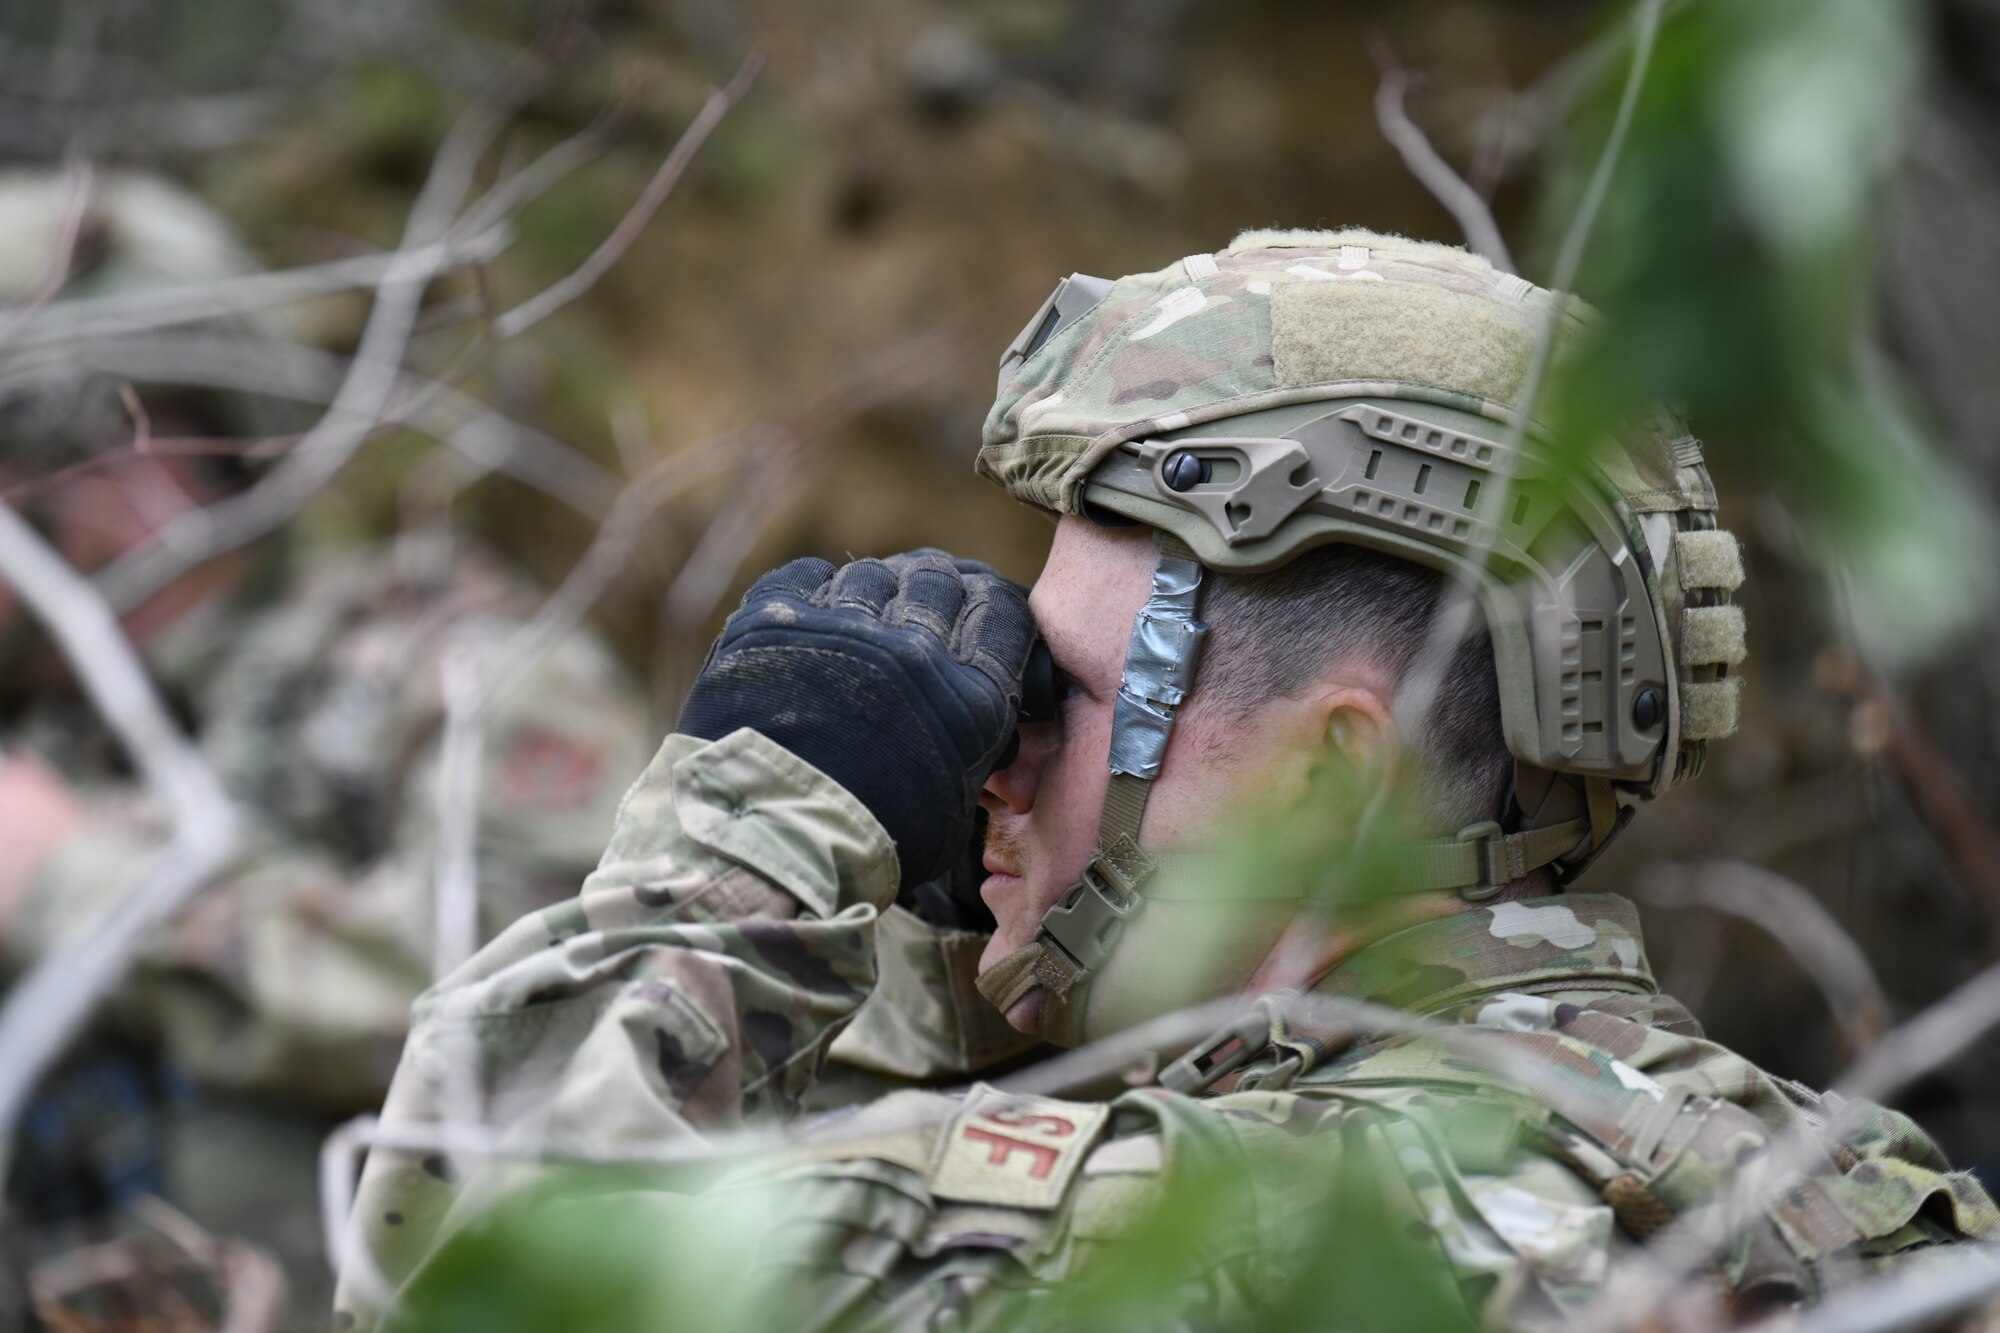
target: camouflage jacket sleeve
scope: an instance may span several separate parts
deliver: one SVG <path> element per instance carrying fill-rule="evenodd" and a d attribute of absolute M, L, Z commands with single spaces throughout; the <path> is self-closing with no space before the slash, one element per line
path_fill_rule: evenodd
<path fill-rule="evenodd" d="M 321 827 L 260 800 L 235 752 L 248 728 L 237 718 L 210 712 L 201 740 L 245 808 L 251 827 L 248 853 L 229 874 L 207 888 L 150 944 L 112 1005 L 114 1019 L 157 1042 L 207 1085 L 342 1109 L 376 1105 L 386 1090 L 407 1028 L 410 1006 L 433 977 L 440 713 L 420 662 L 395 706 L 413 743 L 366 791 L 394 820 L 341 848 Z M 646 710 L 634 691 L 602 670 L 601 648 L 578 638 L 554 649 L 489 712 L 484 729 L 476 846 L 481 940 L 535 908 L 569 898 L 597 861 L 629 776 L 645 761 Z M 11 965 L 24 968 L 72 931 L 85 928 L 164 845 L 167 832 L 141 792 L 107 787 L 90 793 L 86 826 L 47 863 L 0 932 Z M 255 737 L 265 749 L 278 748 L 267 725 Z"/>
<path fill-rule="evenodd" d="M 468 1082 L 493 1126 L 514 1141 L 615 1153 L 620 1147 L 686 1141 L 755 1116 L 794 1116 L 828 1046 L 875 984 L 874 934 L 879 915 L 895 896 L 899 875 L 893 844 L 865 808 L 824 774 L 747 728 L 713 743 L 671 735 L 627 797 L 603 860 L 577 899 L 520 920 L 422 999 L 383 1116 L 391 1129 L 442 1122 Z M 354 1215 L 364 1244 L 392 1285 L 413 1270 L 458 1191 L 459 1172 L 426 1155 L 376 1152 L 370 1160 Z"/>
<path fill-rule="evenodd" d="M 831 1045 L 826 1062 L 809 1093 L 808 1110 L 819 1111 L 845 1107 L 905 1088 L 956 1086 L 1038 1049 L 1039 1037 L 1018 1033 L 976 988 L 979 961 L 991 937 L 985 933 L 934 925 L 898 904 L 885 910 L 875 930 L 877 982 L 868 1000 Z"/>

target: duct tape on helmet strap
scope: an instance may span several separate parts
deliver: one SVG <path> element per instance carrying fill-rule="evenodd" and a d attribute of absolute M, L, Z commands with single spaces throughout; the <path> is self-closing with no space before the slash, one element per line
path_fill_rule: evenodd
<path fill-rule="evenodd" d="M 1135 618 L 1114 709 L 1109 765 L 1112 771 L 1150 780 L 1158 776 L 1174 720 L 1174 711 L 1191 688 L 1197 652 L 1208 627 L 1193 618 L 1203 567 L 1192 558 L 1161 550 L 1148 600 Z"/>

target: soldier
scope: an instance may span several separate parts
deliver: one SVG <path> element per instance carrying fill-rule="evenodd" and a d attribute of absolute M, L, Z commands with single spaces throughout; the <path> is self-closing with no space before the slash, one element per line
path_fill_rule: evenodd
<path fill-rule="evenodd" d="M 379 1102 L 401 1044 L 410 1003 L 431 979 L 445 658 L 456 652 L 492 654 L 537 609 L 543 595 L 481 550 L 413 542 L 400 549 L 302 553 L 279 544 L 205 564 L 132 611 L 124 624 L 249 823 L 248 854 L 148 948 L 110 1006 L 106 1033 L 74 1055 L 26 1118 L 11 1187 L 41 1254 L 122 1232 L 106 1216 L 147 1194 L 162 1195 L 212 1229 L 254 1237 L 284 1259 L 304 1307 L 324 1311 L 328 1293 L 317 1211 L 317 1151 L 332 1118 Z M 166 841 L 160 812 L 128 776 L 110 736 L 0 584 L 0 926 L 9 970 L 28 966 L 102 910 Z M 522 914 L 569 896 L 595 863 L 630 774 L 645 761 L 648 712 L 635 687 L 601 642 L 586 632 L 564 638 L 489 709 L 477 773 L 481 939 Z M 110 382 L 51 369 L 8 390 L 0 487 L 77 567 L 89 571 L 146 542 L 165 520 L 233 494 L 250 476 L 240 459 L 194 452 L 243 446 L 272 421 L 241 397 L 150 386 L 141 399 L 155 448 L 131 448 L 135 423 Z M 92 189 L 67 293 L 120 294 L 237 277 L 254 269 L 226 227 L 191 197 L 152 177 L 106 172 Z M 24 286 L 35 278 L 71 192 L 59 176 L 19 173 L 0 183 L 0 223 L 15 242 L 0 280 Z"/>
<path fill-rule="evenodd" d="M 1349 231 L 1253 233 L 1149 275 L 1065 281 L 1007 351 L 977 468 L 1016 498 L 1060 516 L 1046 566 L 1029 597 L 981 566 L 929 551 L 844 566 L 800 559 L 758 580 L 728 624 L 579 899 L 519 922 L 421 1001 L 384 1117 L 419 1139 L 471 1085 L 506 1153 L 651 1158 L 742 1125 L 797 1117 L 827 1049 L 876 986 L 880 927 L 988 813 L 981 895 L 997 923 L 975 986 L 1015 1027 L 1067 1046 L 1123 1032 L 1192 1000 L 1258 995 L 1257 1005 L 1135 1088 L 1072 1102 L 979 1085 L 960 1095 L 907 1091 L 806 1130 L 796 1150 L 689 1208 L 766 1203 L 758 1247 L 718 1289 L 763 1293 L 812 1326 L 1239 1325 L 1551 1326 L 1593 1307 L 1619 1263 L 1650 1238 L 1700 1279 L 1673 1288 L 1701 1319 L 1753 1318 L 1885 1269 L 1933 1263 L 1958 1239 L 2000 1235 L 1994 1203 L 1903 1116 L 1774 1078 L 1718 1046 L 1654 983 L 1632 906 L 1576 882 L 1641 802 L 1698 773 L 1707 744 L 1734 731 L 1744 637 L 1738 544 L 1722 529 L 1698 442 L 1660 416 L 1597 462 L 1559 455 L 1537 427 L 1509 434 L 1537 336 L 1580 332 L 1586 312 L 1459 249 Z M 614 1205 L 601 1184 L 455 1152 L 376 1151 L 363 1174 L 342 1315 L 375 1318 L 399 1292 L 420 1323 L 464 1287 L 509 1280 L 442 1261 L 485 1205 L 532 1181 L 540 1209 L 602 1239 L 640 1218 L 664 1254 L 678 1247 L 667 1185 Z M 1145 1312 L 1086 1303 L 1094 1275 L 1138 1264 Z M 1354 1254 L 1412 1256 L 1441 1286 L 1370 1271 Z M 938 1024 L 967 1006 L 963 985 L 922 1000 Z M 1186 1243 L 1159 1250 L 1163 1213 L 1179 1213 Z"/>

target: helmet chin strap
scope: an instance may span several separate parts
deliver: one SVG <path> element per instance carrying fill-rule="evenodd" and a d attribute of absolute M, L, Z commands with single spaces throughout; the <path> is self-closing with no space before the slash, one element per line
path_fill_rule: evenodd
<path fill-rule="evenodd" d="M 1076 880 L 1046 913 L 1033 939 L 979 975 L 974 984 L 1003 1014 L 1037 986 L 1043 990 L 1038 1027 L 1043 1038 L 1068 1047 L 1083 1044 L 1090 988 L 1145 900 L 1301 900 L 1311 895 L 1311 885 L 1231 886 L 1213 882 L 1213 865 L 1197 854 L 1148 854 L 1137 842 L 1152 782 L 1158 777 L 1178 709 L 1191 688 L 1198 651 L 1208 628 L 1194 617 L 1204 568 L 1180 539 L 1161 530 L 1155 534 L 1158 554 L 1150 595 L 1134 620 L 1114 710 L 1109 756 L 1110 774 L 1094 853 Z M 1469 902 L 1493 898 L 1515 879 L 1587 847 L 1594 851 L 1615 831 L 1615 801 L 1608 780 L 1584 783 L 1587 809 L 1565 819 L 1568 810 L 1545 808 L 1536 826 L 1508 835 L 1497 821 L 1477 822 L 1453 836 L 1412 842 L 1401 848 L 1395 893 L 1456 890 Z"/>
<path fill-rule="evenodd" d="M 1138 837 L 1152 782 L 1157 778 L 1179 707 L 1191 686 L 1199 647 L 1208 628 L 1194 618 L 1203 568 L 1182 540 L 1160 530 L 1155 537 L 1158 554 L 1149 598 L 1135 617 L 1114 709 L 1109 755 L 1110 773 L 1095 851 L 1079 876 L 1044 917 L 1034 939 L 976 978 L 977 989 L 1004 1013 L 1037 985 L 1043 990 L 1039 1027 L 1044 1038 L 1062 1045 L 1080 1045 L 1089 989 L 1131 917 L 1143 904 L 1138 887 L 1156 871 L 1157 860 L 1139 848 Z"/>

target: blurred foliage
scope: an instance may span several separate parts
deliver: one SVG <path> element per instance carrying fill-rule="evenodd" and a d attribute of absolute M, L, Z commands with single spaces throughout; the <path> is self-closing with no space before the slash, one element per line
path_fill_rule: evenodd
<path fill-rule="evenodd" d="M 704 1197 L 700 1203 L 636 1169 L 611 1175 L 594 1169 L 550 1170 L 449 1240 L 414 1279 L 391 1327 L 401 1333 L 451 1333 L 476 1329 L 488 1333 L 543 1333 L 556 1328 L 581 1333 L 684 1327 L 696 1311 L 702 1328 L 731 1329 L 798 1327 L 803 1311 L 784 1311 L 772 1289 L 749 1280 L 749 1265 L 772 1218 L 759 1201 L 726 1193 Z"/>
<path fill-rule="evenodd" d="M 1923 659 L 1990 612 L 1996 588 L 1991 514 L 1930 437 L 1879 348 L 1882 225 L 1920 60 L 1923 32 L 1918 5 L 1874 0 L 1779 0 L 1764 4 L 1681 3 L 1668 13 L 1577 289 L 1604 313 L 1601 329 L 1566 368 L 1552 415 L 1569 439 L 1596 440 L 1662 401 L 1683 410 L 1733 467 L 1775 493 L 1835 586 L 1851 585 L 1853 630 L 1865 651 L 1892 664 Z M 1601 89 L 1578 111 L 1544 208 L 1543 232 L 1560 237 L 1603 146 L 1624 73 L 1612 60 Z"/>
<path fill-rule="evenodd" d="M 1230 1151 L 1168 1155 L 1158 1188 L 1116 1238 L 1079 1241 L 1072 1276 L 1053 1288 L 1024 1283 L 1013 1258 L 987 1244 L 964 1252 L 904 1234 L 873 1212 L 871 1177 L 787 1176 L 776 1162 L 731 1186 L 691 1195 L 684 1181 L 598 1168 L 545 1169 L 447 1240 L 416 1276 L 389 1327 L 395 1333 L 539 1333 L 552 1328 L 598 1333 L 694 1327 L 722 1331 L 838 1326 L 870 1316 L 873 1295 L 895 1300 L 911 1293 L 871 1282 L 885 1250 L 901 1245 L 951 1264 L 962 1275 L 992 1271 L 998 1308 L 974 1307 L 973 1324 L 1019 1330 L 1185 1328 L 1191 1310 L 1204 1310 L 1200 1327 L 1280 1331 L 1348 1328 L 1383 1333 L 1441 1333 L 1475 1326 L 1432 1232 L 1413 1218 L 1366 1108 L 1344 1114 L 1334 1150 L 1307 1163 L 1288 1155 L 1280 1167 Z M 1263 1255 L 1246 1267 L 1240 1242 L 1262 1225 L 1254 1199 L 1296 1218 L 1285 1255 Z M 1218 1269 L 1260 1306 L 1255 1316 L 1228 1298 L 1216 1304 Z"/>

